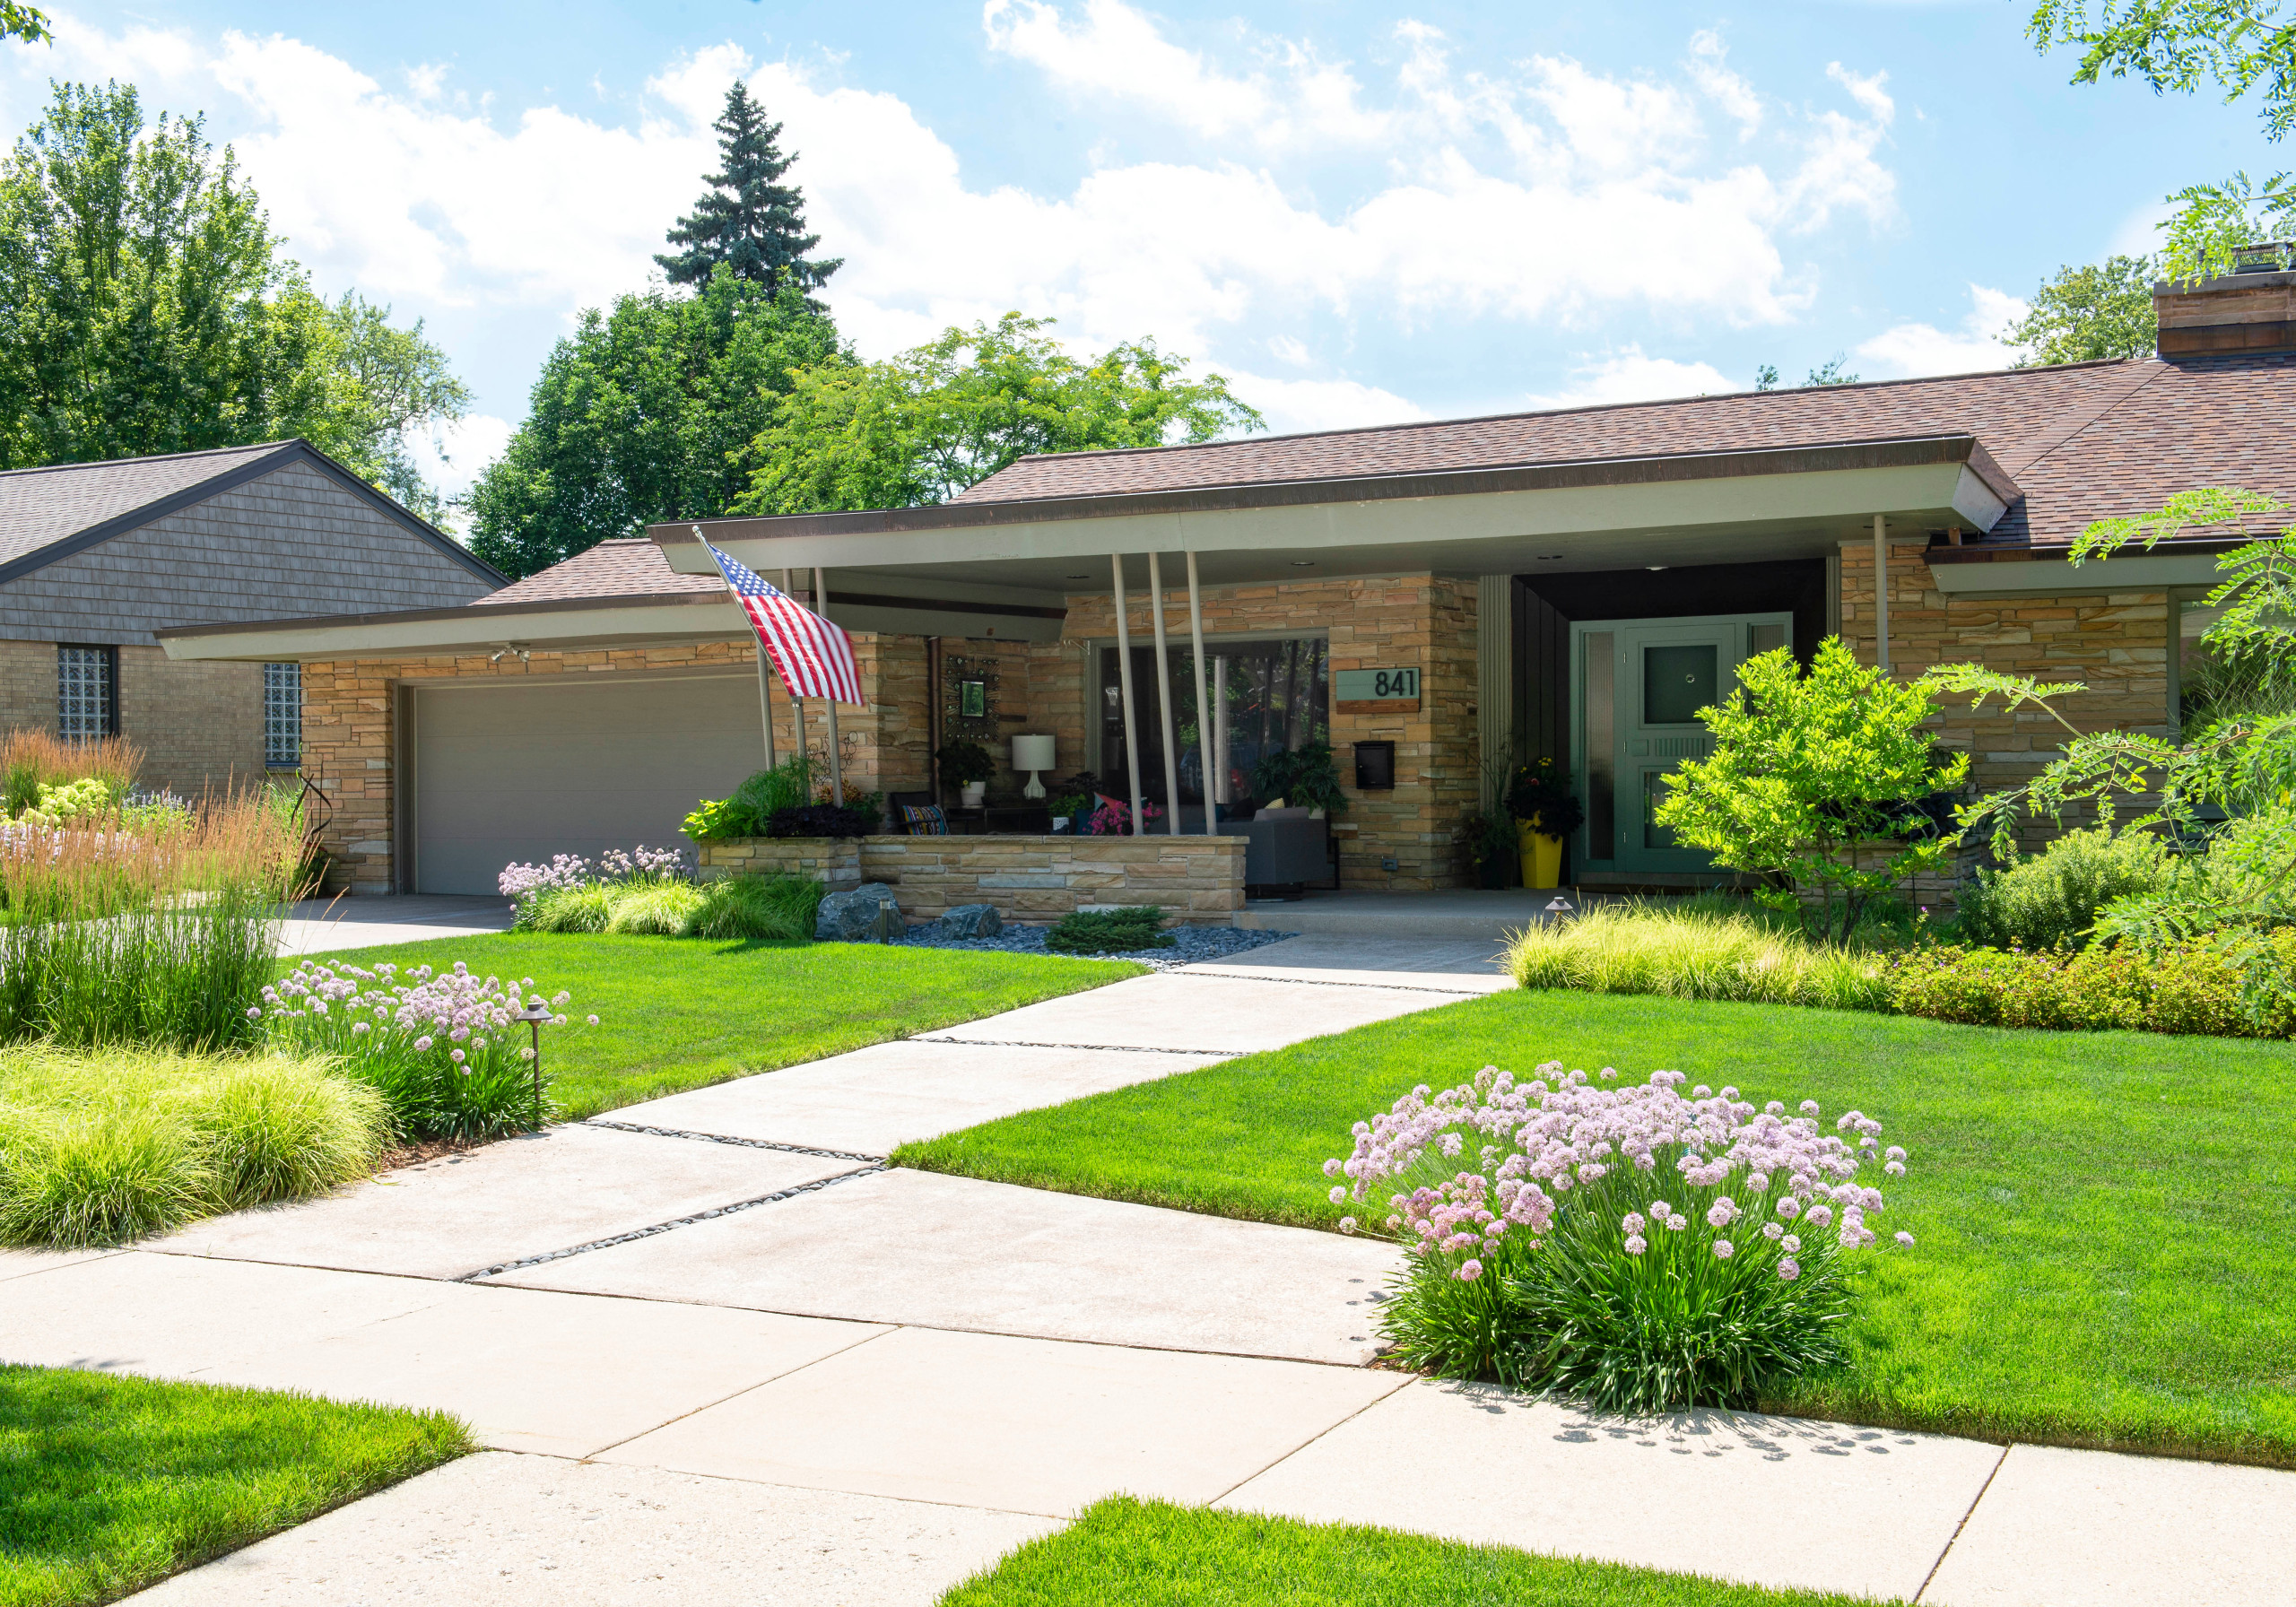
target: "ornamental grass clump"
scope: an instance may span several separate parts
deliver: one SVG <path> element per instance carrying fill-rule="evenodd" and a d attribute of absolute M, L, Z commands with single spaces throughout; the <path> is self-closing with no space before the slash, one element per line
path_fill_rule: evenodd
<path fill-rule="evenodd" d="M 1534 925 L 1512 939 L 1506 957 L 1509 971 L 1521 986 L 1857 1010 L 1889 1008 L 1888 966 L 1880 955 L 1842 943 L 1813 940 L 1760 911 L 1735 912 L 1678 902 L 1653 900 L 1594 906 L 1572 919 Z"/>
<path fill-rule="evenodd" d="M 510 981 L 474 976 L 461 961 L 444 973 L 422 965 L 403 974 L 388 962 L 368 969 L 307 962 L 263 993 L 263 1005 L 249 1011 L 279 1042 L 308 1053 L 332 1053 L 349 1072 L 382 1095 L 399 1140 L 482 1141 L 539 1128 L 552 1115 L 546 1071 L 538 1077 L 531 1030 L 520 1012 L 546 1006 L 532 977 Z M 564 1028 L 570 995 L 561 990 L 549 1003 L 544 1029 Z"/>
<path fill-rule="evenodd" d="M 1884 1208 L 1868 1171 L 1902 1176 L 1905 1151 L 1879 1145 L 1882 1124 L 1853 1108 L 1823 1131 L 1814 1100 L 1790 1115 L 1776 1101 L 1759 1111 L 1733 1088 L 1682 1090 L 1683 1073 L 1659 1070 L 1643 1085 L 1605 1087 L 1618 1073 L 1605 1067 L 1597 1081 L 1551 1062 L 1527 1084 L 1487 1066 L 1469 1083 L 1434 1094 L 1423 1084 L 1355 1130 L 1352 1154 L 1326 1162 L 1334 1203 L 1367 1203 L 1406 1254 L 1405 1282 L 1378 1319 L 1398 1360 L 1417 1368 L 1577 1398 L 1599 1410 L 1639 1413 L 1705 1406 L 1750 1408 L 1797 1378 L 1843 1361 L 1842 1329 L 1854 1293 L 1845 1257 L 1878 1241 L 1867 1220 Z"/>

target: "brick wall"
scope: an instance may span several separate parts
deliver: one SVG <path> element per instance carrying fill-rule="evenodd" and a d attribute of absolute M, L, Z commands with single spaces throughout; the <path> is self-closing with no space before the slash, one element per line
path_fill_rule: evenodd
<path fill-rule="evenodd" d="M 1357 714 L 1331 710 L 1332 742 L 1351 806 L 1340 821 L 1343 886 L 1414 890 L 1465 884 L 1467 868 L 1453 838 L 1461 814 L 1475 804 L 1478 787 L 1476 583 L 1423 575 L 1210 588 L 1201 595 L 1207 637 L 1322 629 L 1329 632 L 1331 672 L 1359 668 L 1418 668 L 1422 673 L 1422 706 L 1415 713 Z M 1057 656 L 1039 650 L 1032 687 L 1039 725 L 1061 734 L 1063 768 L 1083 762 L 1085 722 L 1083 641 L 1114 638 L 1113 598 L 1099 593 L 1070 596 L 1065 637 Z M 1364 793 L 1354 788 L 1352 743 L 1370 740 L 1395 741 L 1396 785 L 1392 791 Z M 1130 595 L 1128 627 L 1135 643 L 1152 642 L 1150 601 L 1144 592 Z M 1185 588 L 1166 595 L 1167 631 L 1184 645 L 1188 638 Z M 1118 770 L 1122 755 L 1109 755 L 1108 768 Z"/>
<path fill-rule="evenodd" d="M 144 751 L 139 782 L 196 798 L 202 792 L 260 782 L 265 776 L 261 667 L 258 664 L 170 662 L 159 647 L 126 646 L 118 648 L 119 683 L 116 689 L 120 734 Z M 56 731 L 58 713 L 57 649 L 54 641 L 0 640 L 0 727 Z"/>

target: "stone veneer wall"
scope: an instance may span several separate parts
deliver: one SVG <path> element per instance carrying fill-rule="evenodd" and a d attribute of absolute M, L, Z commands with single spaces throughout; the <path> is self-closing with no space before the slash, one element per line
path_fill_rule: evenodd
<path fill-rule="evenodd" d="M 702 845 L 702 879 L 752 871 L 815 874 L 836 888 L 864 881 L 890 883 L 906 918 L 930 921 L 959 904 L 988 903 L 1008 920 L 1050 921 L 1083 907 L 1160 904 L 1181 922 L 1226 925 L 1242 907 L 1246 839 L 1237 837 L 1100 838 L 1050 834 L 1024 836 L 874 836 L 860 839 L 857 867 L 848 872 L 839 845 L 796 840 L 744 839 Z"/>
<path fill-rule="evenodd" d="M 861 857 L 858 839 L 751 838 L 706 842 L 699 845 L 699 880 L 706 882 L 743 874 L 796 876 L 822 882 L 832 890 L 848 889 L 862 880 Z"/>
<path fill-rule="evenodd" d="M 1479 788 L 1475 581 L 1422 575 L 1208 588 L 1201 595 L 1206 637 L 1321 629 L 1329 631 L 1329 669 L 1418 668 L 1422 673 L 1422 705 L 1416 713 L 1346 714 L 1332 710 L 1331 739 L 1350 807 L 1337 823 L 1344 888 L 1420 890 L 1465 884 L 1472 879 L 1453 836 L 1463 812 L 1475 805 Z M 1114 603 L 1107 592 L 1070 595 L 1064 642 L 1031 653 L 1038 728 L 1056 731 L 1063 773 L 1083 765 L 1087 755 L 1083 644 L 1114 638 Z M 1369 740 L 1395 741 L 1396 785 L 1392 791 L 1360 793 L 1353 786 L 1352 743 Z M 1129 628 L 1135 644 L 1153 644 L 1150 599 L 1144 590 L 1128 595 Z M 1167 634 L 1179 645 L 1189 639 L 1185 586 L 1166 594 Z M 1121 772 L 1121 754 L 1106 757 L 1109 772 Z"/>

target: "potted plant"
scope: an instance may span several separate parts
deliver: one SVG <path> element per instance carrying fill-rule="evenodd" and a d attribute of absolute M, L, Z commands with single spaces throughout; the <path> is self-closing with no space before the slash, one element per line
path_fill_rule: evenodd
<path fill-rule="evenodd" d="M 1332 748 L 1326 742 L 1310 742 L 1295 750 L 1268 752 L 1254 765 L 1250 778 L 1253 794 L 1261 799 L 1283 798 L 1287 804 L 1309 807 L 1312 814 L 1328 816 L 1344 812 L 1349 803 L 1342 786 Z"/>
<path fill-rule="evenodd" d="M 1523 883 L 1526 888 L 1545 890 L 1559 885 L 1563 840 L 1584 821 L 1583 808 L 1552 758 L 1544 758 L 1518 769 L 1508 791 L 1507 806 L 1517 821 Z"/>
<path fill-rule="evenodd" d="M 942 781 L 960 786 L 961 807 L 978 808 L 982 806 L 987 781 L 995 775 L 996 764 L 987 747 L 971 740 L 958 740 L 946 744 L 935 754 Z"/>
<path fill-rule="evenodd" d="M 1087 815 L 1091 804 L 1091 795 L 1085 793 L 1071 791 L 1055 796 L 1049 801 L 1048 809 L 1052 818 L 1052 831 L 1058 832 L 1084 830 L 1077 825 L 1078 818 Z"/>
<path fill-rule="evenodd" d="M 1519 851 L 1518 824 L 1504 806 L 1470 810 L 1463 818 L 1457 836 L 1474 867 L 1478 886 L 1487 890 L 1505 890 L 1513 883 Z"/>

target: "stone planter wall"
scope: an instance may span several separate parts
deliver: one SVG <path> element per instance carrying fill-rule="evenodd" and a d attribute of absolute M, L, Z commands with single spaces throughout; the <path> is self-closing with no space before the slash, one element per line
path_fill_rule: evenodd
<path fill-rule="evenodd" d="M 1158 904 L 1185 923 L 1227 925 L 1242 905 L 1246 840 L 1239 837 L 1095 838 L 1053 834 L 1038 836 L 873 836 L 855 842 L 818 839 L 742 839 L 702 845 L 700 873 L 704 880 L 743 873 L 811 875 L 839 890 L 867 881 L 891 885 L 905 917 L 930 921 L 957 905 L 989 903 L 1007 920 L 1050 922 L 1083 907 Z"/>
<path fill-rule="evenodd" d="M 862 881 L 860 842 L 857 839 L 797 838 L 745 838 L 708 842 L 700 845 L 698 878 L 705 882 L 738 874 L 787 875 L 821 881 L 833 891 L 852 888 Z"/>

